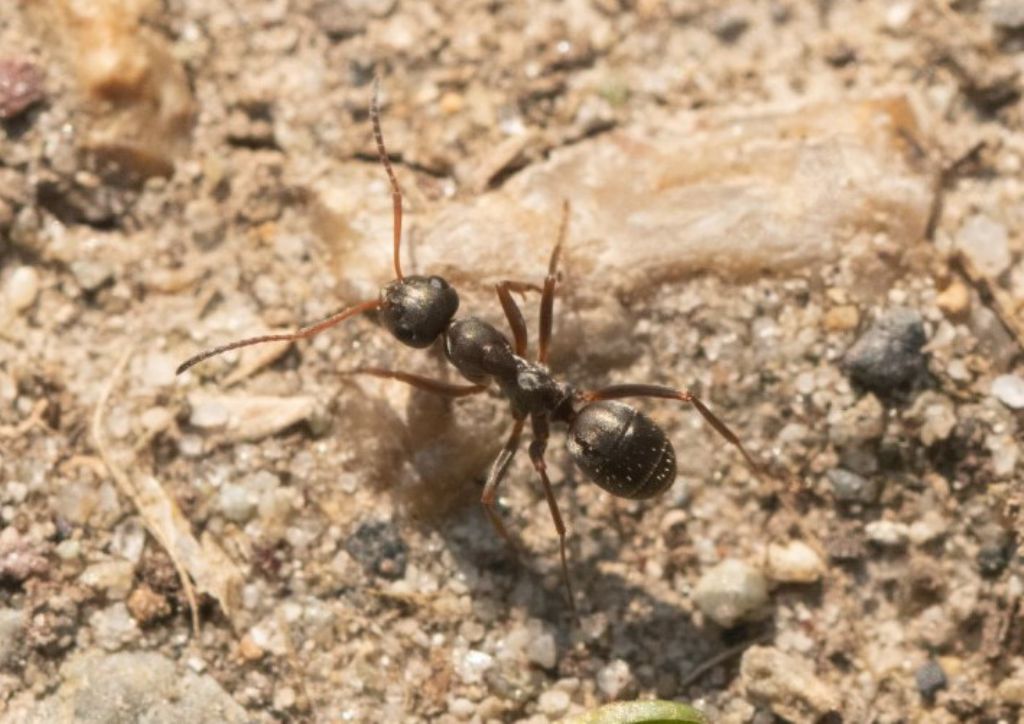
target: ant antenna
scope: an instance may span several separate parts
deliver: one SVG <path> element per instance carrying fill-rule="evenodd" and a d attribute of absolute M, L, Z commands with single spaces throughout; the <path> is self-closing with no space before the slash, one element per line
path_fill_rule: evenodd
<path fill-rule="evenodd" d="M 393 211 L 393 260 L 396 277 L 400 282 L 403 278 L 400 261 L 400 245 L 402 225 L 402 195 L 385 147 L 380 124 L 378 102 L 380 82 L 380 76 L 375 74 L 370 109 L 370 114 L 372 122 L 374 135 L 380 160 L 386 171 L 392 189 Z"/>
<path fill-rule="evenodd" d="M 293 341 L 311 337 L 357 314 L 375 309 L 380 306 L 380 300 L 369 300 L 338 312 L 315 324 L 300 329 L 294 333 L 286 334 L 265 335 L 237 341 L 202 352 L 188 359 L 178 367 L 175 374 L 178 376 L 200 362 L 222 353 L 240 348 L 269 342 L 282 341 Z"/>

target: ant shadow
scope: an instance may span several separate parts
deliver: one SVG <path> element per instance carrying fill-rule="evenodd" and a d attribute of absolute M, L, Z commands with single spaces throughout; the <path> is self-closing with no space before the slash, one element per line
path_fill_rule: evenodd
<path fill-rule="evenodd" d="M 713 623 L 698 624 L 690 610 L 664 599 L 645 586 L 607 569 L 605 562 L 618 560 L 627 540 L 597 532 L 587 545 L 588 555 L 582 556 L 579 534 L 568 537 L 571 575 L 581 623 L 574 621 L 557 563 L 557 549 L 533 550 L 521 545 L 514 511 L 503 509 L 501 513 L 518 547 L 514 550 L 495 533 L 479 505 L 468 505 L 452 514 L 446 524 L 435 526 L 464 579 L 479 584 L 479 590 L 469 595 L 497 601 L 508 609 L 518 608 L 525 618 L 539 619 L 555 637 L 557 654 L 554 675 L 593 679 L 607 662 L 620 659 L 629 665 L 634 689 L 655 691 L 660 698 L 695 698 L 724 688 L 738 674 L 739 660 L 745 643 L 752 645 L 770 638 L 775 629 L 771 619 L 724 629 Z M 569 519 L 582 519 L 583 513 L 572 485 L 586 483 L 570 473 L 561 487 L 561 503 L 568 502 Z M 706 663 L 730 650 L 737 652 L 702 671 Z M 614 611 L 604 611 L 601 605 L 610 605 Z"/>

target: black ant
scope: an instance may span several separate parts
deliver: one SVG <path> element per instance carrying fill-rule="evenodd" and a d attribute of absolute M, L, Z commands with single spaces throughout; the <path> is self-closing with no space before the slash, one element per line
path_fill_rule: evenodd
<path fill-rule="evenodd" d="M 760 470 L 734 433 L 690 391 L 646 384 L 617 384 L 594 390 L 581 390 L 555 379 L 547 367 L 559 260 L 568 230 L 569 204 L 564 202 L 558 236 L 542 287 L 530 283 L 503 281 L 494 287 L 512 331 L 514 343 L 491 324 L 477 317 L 454 319 L 460 303 L 456 290 L 441 276 L 403 275 L 400 259 L 402 219 L 402 195 L 384 144 L 378 110 L 379 79 L 374 80 L 370 112 L 379 159 L 387 174 L 393 198 L 393 264 L 396 278 L 381 289 L 378 299 L 363 301 L 291 334 L 277 334 L 248 338 L 205 351 L 179 365 L 177 375 L 211 356 L 250 345 L 309 338 L 362 312 L 377 311 L 380 322 L 399 342 L 414 348 L 427 348 L 442 338 L 445 356 L 472 385 L 458 385 L 409 373 L 378 368 L 359 368 L 352 372 L 394 379 L 431 393 L 456 398 L 484 392 L 493 381 L 509 402 L 514 422 L 508 439 L 489 470 L 480 502 L 497 531 L 507 540 L 512 541 L 495 509 L 498 489 L 517 450 L 526 420 L 530 420 L 533 435 L 528 456 L 540 478 L 560 541 L 561 567 L 573 612 L 576 606 L 568 574 L 564 526 L 547 472 L 544 458 L 551 422 L 569 426 L 567 446 L 572 460 L 589 478 L 611 494 L 628 499 L 649 499 L 667 490 L 677 477 L 674 448 L 661 428 L 641 411 L 615 400 L 632 397 L 664 398 L 690 403 L 719 434 L 738 449 L 755 473 Z M 541 292 L 537 361 L 526 360 L 528 336 L 526 322 L 512 293 Z"/>

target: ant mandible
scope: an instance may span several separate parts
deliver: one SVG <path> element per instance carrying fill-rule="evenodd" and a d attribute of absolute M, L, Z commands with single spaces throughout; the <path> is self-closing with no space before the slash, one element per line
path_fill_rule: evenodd
<path fill-rule="evenodd" d="M 458 385 L 405 372 L 369 367 L 354 369 L 356 373 L 398 380 L 429 393 L 455 398 L 481 393 L 493 382 L 509 403 L 514 421 L 508 439 L 489 470 L 480 500 L 489 519 L 505 540 L 512 541 L 496 511 L 498 489 L 518 448 L 526 420 L 530 421 L 533 436 L 528 455 L 541 481 L 559 539 L 562 570 L 571 608 L 575 614 L 575 602 L 568 572 L 565 528 L 549 479 L 544 458 L 552 422 L 568 425 L 567 449 L 574 463 L 595 483 L 613 495 L 630 499 L 652 498 L 670 488 L 676 477 L 675 450 L 662 429 L 646 415 L 617 399 L 635 397 L 664 398 L 690 403 L 721 436 L 738 449 L 756 475 L 760 469 L 735 434 L 690 391 L 649 384 L 617 384 L 593 390 L 580 390 L 553 377 L 547 365 L 552 333 L 553 307 L 560 255 L 567 235 L 570 205 L 564 201 L 557 241 L 552 252 L 543 285 L 503 280 L 494 287 L 512 332 L 513 343 L 493 325 L 477 317 L 455 318 L 460 299 L 455 289 L 441 276 L 403 275 L 401 264 L 402 194 L 383 142 L 378 110 L 379 78 L 374 79 L 370 113 L 377 150 L 391 187 L 393 206 L 393 263 L 396 278 L 381 289 L 378 299 L 363 301 L 293 333 L 266 335 L 240 340 L 202 352 L 181 363 L 175 374 L 181 374 L 201 361 L 222 353 L 260 343 L 308 339 L 362 312 L 377 311 L 380 322 L 399 342 L 414 348 L 427 348 L 441 338 L 446 358 L 472 385 Z M 539 341 L 536 361 L 527 360 L 528 335 L 525 319 L 512 294 L 540 291 Z"/>

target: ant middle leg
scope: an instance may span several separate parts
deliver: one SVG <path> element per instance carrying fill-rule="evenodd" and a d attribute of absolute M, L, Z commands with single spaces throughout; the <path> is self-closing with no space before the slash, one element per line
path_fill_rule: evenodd
<path fill-rule="evenodd" d="M 518 448 L 525 422 L 525 417 L 516 419 L 505 445 L 493 462 L 488 474 L 481 498 L 481 502 L 486 514 L 500 536 L 505 539 L 512 549 L 516 550 L 517 546 L 501 520 L 496 509 L 497 493 L 498 487 L 505 476 Z"/>
<path fill-rule="evenodd" d="M 486 385 L 461 385 L 446 382 L 411 373 L 374 367 L 360 367 L 343 371 L 343 375 L 362 374 L 381 378 L 394 379 L 418 389 L 445 397 L 458 398 L 480 393 L 487 389 Z"/>
<path fill-rule="evenodd" d="M 579 618 L 575 603 L 574 593 L 569 573 L 566 545 L 567 531 L 558 506 L 547 471 L 544 455 L 546 450 L 549 433 L 549 427 L 547 419 L 543 416 L 535 415 L 532 419 L 532 426 L 534 438 L 529 446 L 529 454 L 534 468 L 540 476 L 548 506 L 559 538 L 561 563 L 564 582 L 569 601 L 570 608 L 575 619 Z"/>

